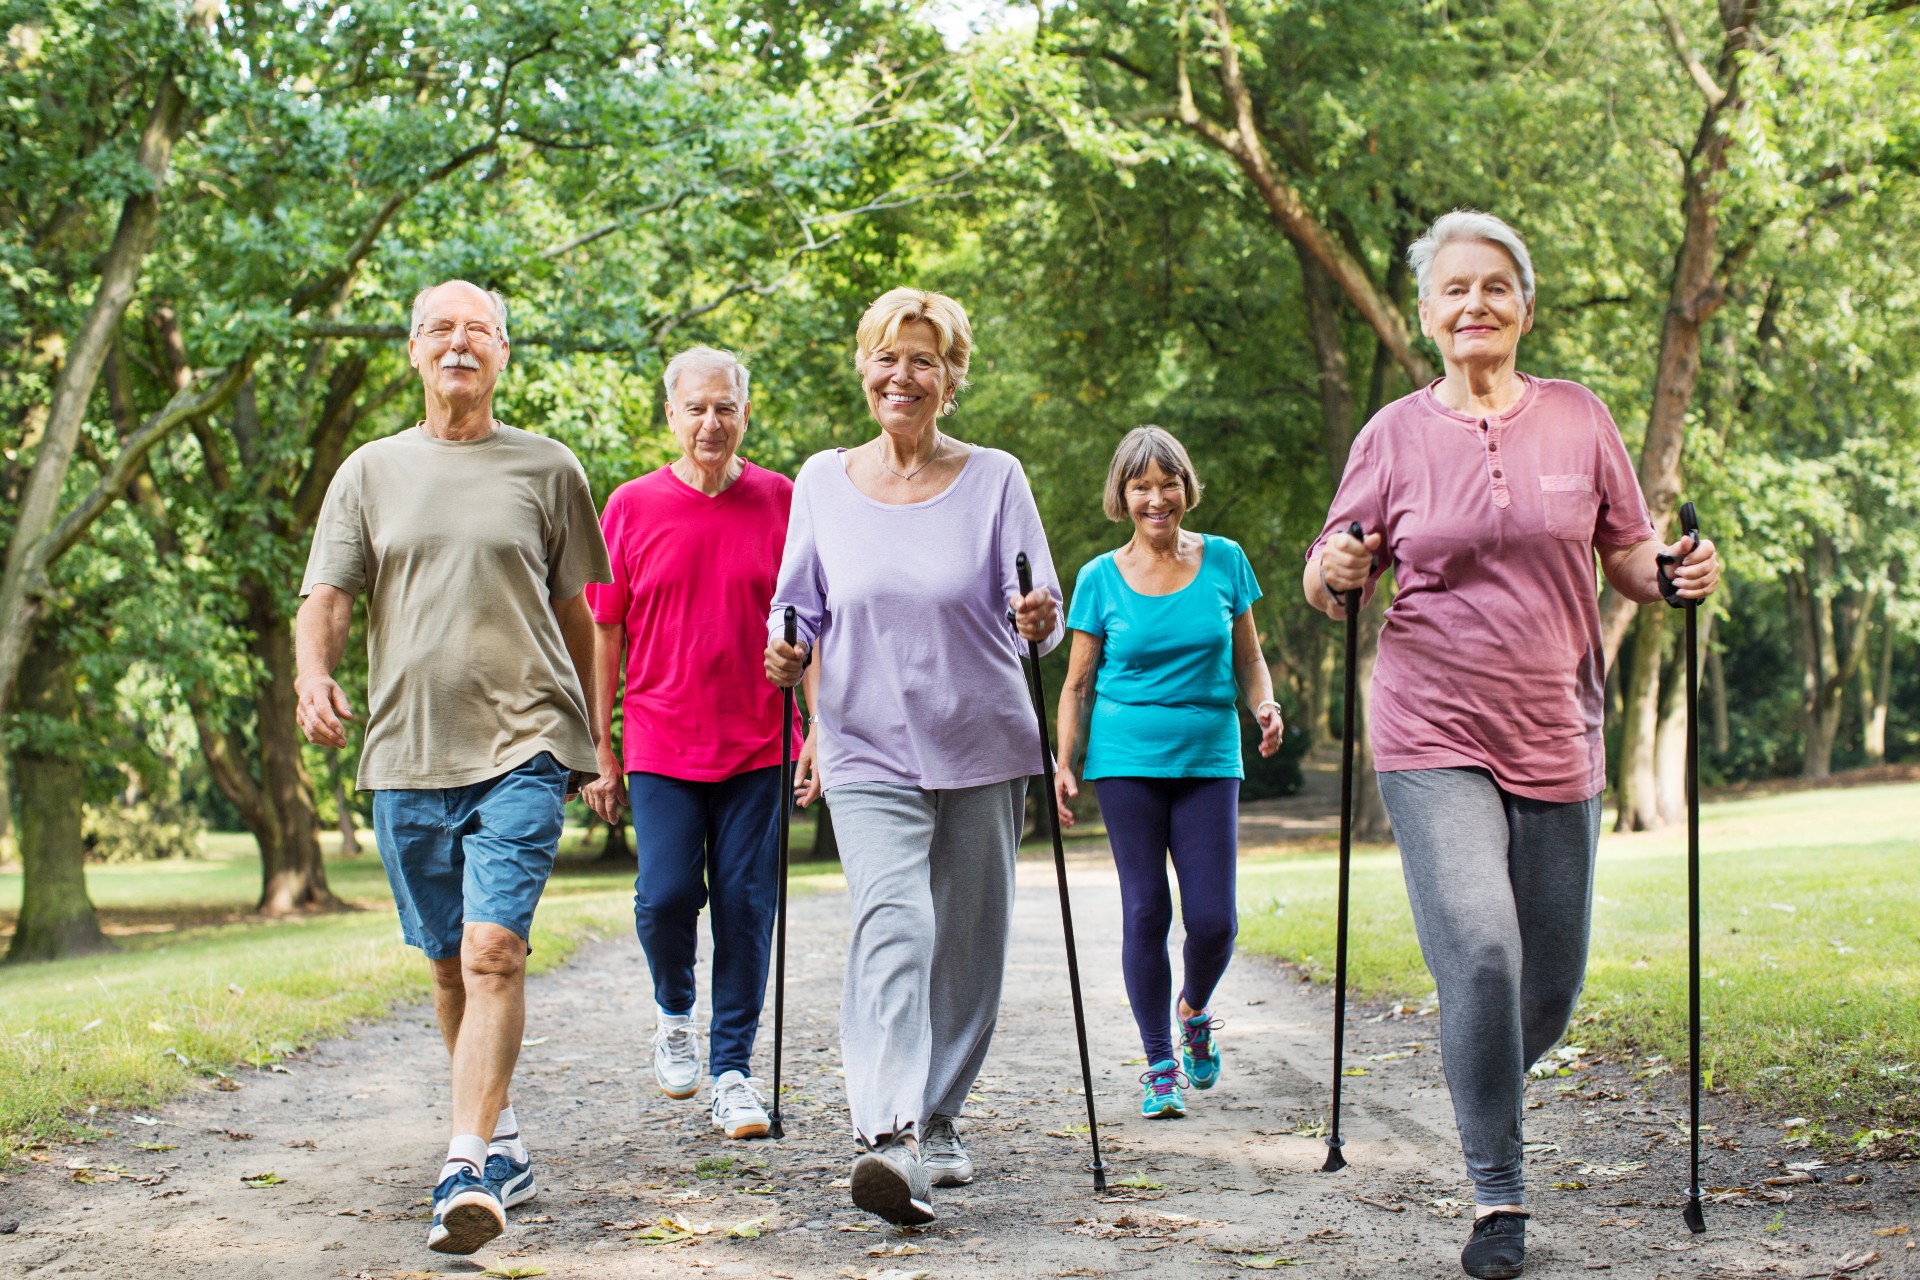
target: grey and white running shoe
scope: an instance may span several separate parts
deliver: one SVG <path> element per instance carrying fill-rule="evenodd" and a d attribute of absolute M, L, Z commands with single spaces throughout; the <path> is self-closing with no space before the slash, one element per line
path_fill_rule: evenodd
<path fill-rule="evenodd" d="M 921 1145 L 921 1158 L 934 1187 L 958 1187 L 970 1183 L 974 1176 L 974 1168 L 968 1152 L 960 1138 L 953 1117 L 936 1115 L 929 1120 Z"/>
<path fill-rule="evenodd" d="M 730 1139 L 763 1138 L 769 1131 L 770 1119 L 759 1096 L 745 1076 L 739 1070 L 728 1070 L 715 1079 L 713 1086 L 712 1125 Z"/>
<path fill-rule="evenodd" d="M 897 1137 L 856 1158 L 851 1175 L 851 1199 L 855 1206 L 896 1225 L 922 1225 L 934 1221 L 936 1216 L 930 1202 L 931 1189 L 927 1171 L 920 1157 L 906 1141 Z"/>
<path fill-rule="evenodd" d="M 670 1098 L 683 1099 L 693 1097 L 700 1089 L 700 1052 L 697 1032 L 690 1017 L 684 1020 L 663 1021 L 657 1026 L 653 1041 L 655 1078 L 662 1092 Z"/>

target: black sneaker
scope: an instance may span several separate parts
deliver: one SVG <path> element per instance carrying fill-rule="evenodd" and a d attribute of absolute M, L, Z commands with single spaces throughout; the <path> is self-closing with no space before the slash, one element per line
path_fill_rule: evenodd
<path fill-rule="evenodd" d="M 896 1225 L 921 1225 L 934 1221 L 936 1216 L 930 1203 L 930 1186 L 928 1174 L 918 1154 L 902 1139 L 896 1137 L 857 1158 L 852 1169 L 850 1183 L 851 1198 L 855 1206 Z"/>
<path fill-rule="evenodd" d="M 1523 1274 L 1525 1254 L 1525 1226 L 1530 1214 L 1505 1211 L 1497 1211 L 1478 1218 L 1461 1256 L 1461 1265 L 1466 1274 L 1480 1280 L 1510 1280 Z"/>

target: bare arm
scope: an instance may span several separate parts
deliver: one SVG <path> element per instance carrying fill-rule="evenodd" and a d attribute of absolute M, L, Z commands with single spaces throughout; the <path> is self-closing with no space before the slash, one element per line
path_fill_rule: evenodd
<path fill-rule="evenodd" d="M 345 694 L 331 677 L 344 651 L 350 628 L 353 595 L 324 582 L 315 586 L 299 610 L 295 626 L 297 722 L 310 743 L 339 749 L 347 745 L 342 721 L 353 719 Z"/>
<path fill-rule="evenodd" d="M 606 624 L 595 622 L 593 641 L 593 700 L 589 708 L 591 729 L 599 767 L 599 777 L 582 789 L 582 797 L 593 811 L 610 825 L 617 823 L 627 802 L 623 773 L 611 739 L 611 723 L 614 704 L 621 686 L 620 673 L 626 646 L 626 632 L 622 623 Z"/>
<path fill-rule="evenodd" d="M 1355 589 L 1361 590 L 1363 606 L 1371 597 L 1375 585 L 1369 581 L 1373 560 L 1383 542 L 1382 534 L 1376 531 L 1359 540 L 1346 533 L 1335 533 L 1328 538 L 1318 559 L 1307 564 L 1303 573 L 1302 585 L 1305 596 L 1311 606 L 1336 620 L 1345 620 L 1345 611 L 1340 595 Z"/>
<path fill-rule="evenodd" d="M 1079 795 L 1078 764 L 1087 736 L 1087 729 L 1095 697 L 1096 678 L 1103 652 L 1102 638 L 1073 628 L 1069 633 L 1072 643 L 1067 677 L 1063 683 L 1058 708 L 1059 748 L 1055 763 L 1054 793 L 1063 826 L 1072 826 L 1075 821 L 1068 802 Z"/>
<path fill-rule="evenodd" d="M 1256 626 L 1250 608 L 1235 618 L 1232 628 L 1233 663 L 1237 687 L 1261 727 L 1262 733 L 1259 749 L 1264 758 L 1277 753 L 1284 725 L 1283 718 L 1273 697 L 1271 674 L 1261 648 Z"/>
<path fill-rule="evenodd" d="M 1608 583 L 1623 596 L 1639 604 L 1655 603 L 1662 599 L 1658 575 L 1658 557 L 1662 554 L 1684 555 L 1682 562 L 1673 566 L 1670 573 L 1683 598 L 1697 600 L 1706 598 L 1717 586 L 1719 571 L 1717 551 L 1711 540 L 1702 539 L 1696 547 L 1690 538 L 1684 537 L 1676 543 L 1664 546 L 1651 539 L 1625 546 L 1602 546 L 1598 548 L 1602 570 Z"/>
<path fill-rule="evenodd" d="M 598 629 L 582 591 L 563 601 L 554 601 L 551 606 L 562 633 L 562 639 L 581 685 L 589 711 L 591 732 L 597 747 L 602 737 L 602 724 L 598 710 L 601 697 L 596 660 L 596 637 Z"/>
<path fill-rule="evenodd" d="M 823 790 L 823 780 L 818 768 L 819 727 L 816 720 L 819 677 L 818 663 L 808 665 L 802 677 L 802 689 L 807 720 L 801 751 L 795 762 L 794 783 L 794 800 L 803 809 L 820 797 Z"/>

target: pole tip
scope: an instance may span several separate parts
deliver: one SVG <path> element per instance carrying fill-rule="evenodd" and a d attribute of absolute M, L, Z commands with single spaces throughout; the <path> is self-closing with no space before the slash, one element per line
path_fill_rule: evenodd
<path fill-rule="evenodd" d="M 1327 1143 L 1328 1151 L 1326 1160 L 1320 1171 L 1328 1173 L 1337 1172 L 1348 1166 L 1341 1152 L 1341 1148 L 1344 1144 L 1344 1139 L 1329 1139 Z"/>
<path fill-rule="evenodd" d="M 769 1118 L 768 1138 L 781 1139 L 786 1136 L 782 1120 L 777 1110 Z"/>
<path fill-rule="evenodd" d="M 1683 1218 L 1690 1232 L 1694 1234 L 1703 1234 L 1706 1230 L 1701 1196 L 1697 1189 L 1689 1194 L 1688 1202 L 1683 1211 Z"/>

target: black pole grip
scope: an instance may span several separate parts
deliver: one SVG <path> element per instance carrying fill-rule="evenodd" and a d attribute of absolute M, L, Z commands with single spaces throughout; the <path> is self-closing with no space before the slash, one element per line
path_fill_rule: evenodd
<path fill-rule="evenodd" d="M 795 606 L 789 605 L 784 608 L 784 641 L 790 646 L 795 644 L 797 639 L 797 618 Z"/>
<path fill-rule="evenodd" d="M 1660 591 L 1665 602 L 1672 607 L 1680 608 L 1691 607 L 1699 603 L 1680 596 L 1669 571 L 1679 561 L 1677 556 L 1663 552 L 1657 556 L 1657 574 Z M 1690 501 L 1682 504 L 1678 516 L 1683 536 L 1692 539 L 1690 550 L 1698 547 L 1701 541 L 1699 519 L 1694 503 Z"/>
<path fill-rule="evenodd" d="M 1024 597 L 1032 592 L 1032 574 L 1030 562 L 1024 552 L 1016 554 L 1016 570 L 1020 594 Z"/>

